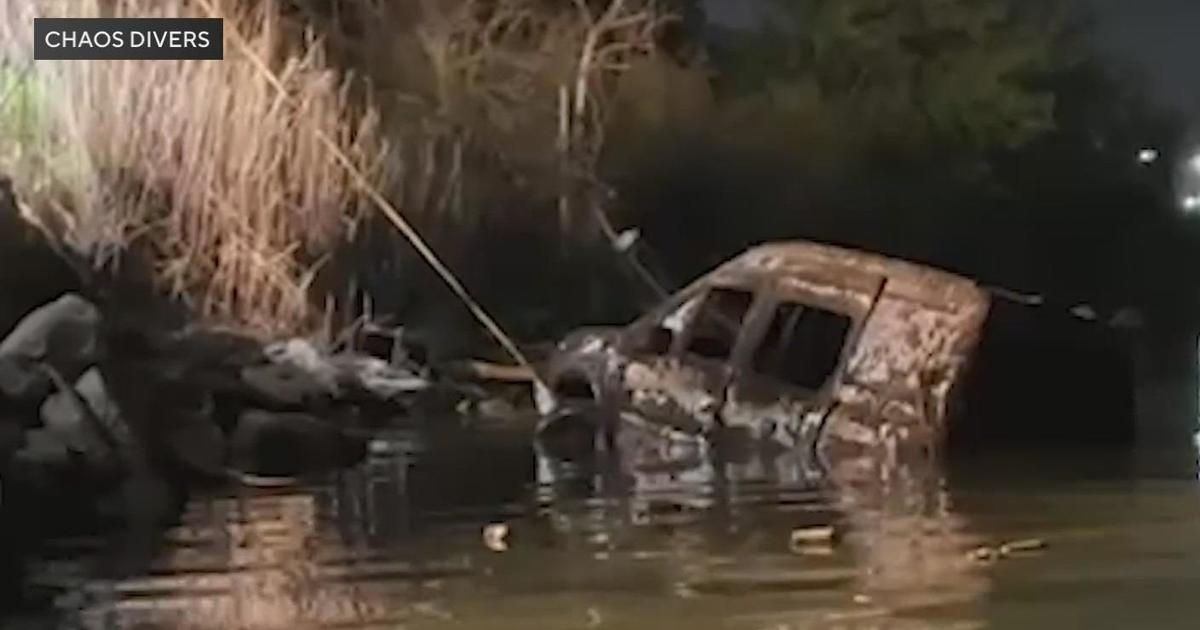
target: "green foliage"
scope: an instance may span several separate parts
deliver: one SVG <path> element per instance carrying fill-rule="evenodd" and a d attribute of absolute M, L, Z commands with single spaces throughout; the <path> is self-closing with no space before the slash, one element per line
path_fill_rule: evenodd
<path fill-rule="evenodd" d="M 744 99 L 755 112 L 767 108 L 792 119 L 802 128 L 834 129 L 843 143 L 910 152 L 960 147 L 972 149 L 1010 148 L 1025 144 L 1053 127 L 1054 96 L 1048 88 L 1035 86 L 1033 80 L 1056 65 L 1058 32 L 1051 21 L 1019 10 L 1012 0 L 774 0 L 773 19 L 756 32 L 736 35 L 720 65 L 724 93 Z"/>
<path fill-rule="evenodd" d="M 89 164 L 85 150 L 69 138 L 64 140 L 61 130 L 56 129 L 49 85 L 30 63 L 0 62 L 0 171 L 16 180 L 29 192 L 50 188 L 56 179 L 62 187 L 82 186 L 88 179 Z"/>
<path fill-rule="evenodd" d="M 41 96 L 40 91 L 28 72 L 22 69 L 0 66 L 0 138 L 4 138 L 4 143 L 11 150 L 24 145 L 30 138 L 34 137 L 39 126 Z"/>

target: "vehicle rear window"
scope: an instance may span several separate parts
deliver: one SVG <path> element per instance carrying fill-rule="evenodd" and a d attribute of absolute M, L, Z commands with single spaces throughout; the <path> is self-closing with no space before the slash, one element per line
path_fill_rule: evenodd
<path fill-rule="evenodd" d="M 849 317 L 830 311 L 798 303 L 784 302 L 777 306 L 765 336 L 753 357 L 753 368 L 759 373 L 776 377 L 791 384 L 811 390 L 816 390 L 823 386 L 837 367 L 851 324 Z"/>

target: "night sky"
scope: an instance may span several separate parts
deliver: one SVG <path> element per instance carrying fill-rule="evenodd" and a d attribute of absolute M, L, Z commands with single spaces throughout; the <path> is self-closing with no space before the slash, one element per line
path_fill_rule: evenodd
<path fill-rule="evenodd" d="M 1200 0 L 1068 0 L 1082 9 L 1093 8 L 1098 18 L 1097 46 L 1118 63 L 1132 65 L 1144 72 L 1157 100 L 1165 104 L 1200 117 L 1200 4 Z M 711 18 L 730 24 L 744 24 L 753 21 L 758 0 L 706 0 Z"/>

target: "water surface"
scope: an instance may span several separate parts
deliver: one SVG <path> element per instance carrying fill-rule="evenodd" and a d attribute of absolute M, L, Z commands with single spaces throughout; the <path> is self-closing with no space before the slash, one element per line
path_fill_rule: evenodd
<path fill-rule="evenodd" d="M 488 433 L 432 438 L 398 433 L 381 441 L 363 465 L 278 490 L 230 489 L 193 497 L 177 523 L 152 548 L 60 540 L 38 563 L 31 581 L 55 593 L 56 618 L 27 621 L 25 627 L 110 628 L 448 628 L 488 629 L 657 628 L 780 630 L 805 628 L 1192 628 L 1200 605 L 1200 489 L 1190 468 L 1144 473 L 1122 453 L 1029 453 L 967 458 L 949 470 L 848 497 L 775 460 L 740 466 L 663 467 L 624 481 L 608 474 L 547 481 L 546 466 L 521 439 Z M 1005 542 L 1031 548 L 999 554 Z"/>

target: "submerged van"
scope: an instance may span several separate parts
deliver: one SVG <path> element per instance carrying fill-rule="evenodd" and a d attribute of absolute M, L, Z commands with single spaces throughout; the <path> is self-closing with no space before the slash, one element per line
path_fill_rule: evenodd
<path fill-rule="evenodd" d="M 537 397 L 546 427 L 588 407 L 619 423 L 632 422 L 674 438 L 706 441 L 718 434 L 767 448 L 810 452 L 823 468 L 873 468 L 882 459 L 935 453 L 946 432 L 948 408 L 979 339 L 990 305 L 989 294 L 970 280 L 925 266 L 823 244 L 795 241 L 760 245 L 721 265 L 623 329 L 581 329 L 562 340 L 545 367 L 544 379 L 555 395 Z"/>

